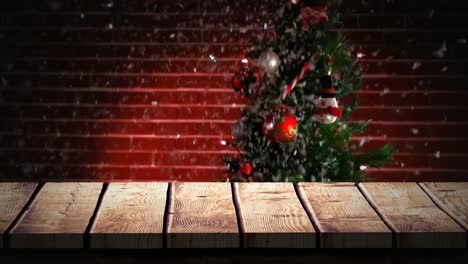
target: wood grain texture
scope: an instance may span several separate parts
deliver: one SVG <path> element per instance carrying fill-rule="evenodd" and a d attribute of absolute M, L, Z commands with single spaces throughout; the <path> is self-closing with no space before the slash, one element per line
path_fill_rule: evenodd
<path fill-rule="evenodd" d="M 432 182 L 430 183 L 420 183 L 420 185 L 437 205 L 448 214 L 460 225 L 466 230 L 468 230 L 468 182 Z"/>
<path fill-rule="evenodd" d="M 102 183 L 46 183 L 39 193 L 35 201 L 12 230 L 10 234 L 10 246 L 14 248 L 79 248 L 83 247 L 83 235 L 95 209 L 102 187 Z"/>
<path fill-rule="evenodd" d="M 296 194 L 293 183 L 234 183 L 235 197 L 239 212 L 245 247 L 262 248 L 312 248 L 316 246 L 316 234 L 310 219 L 301 204 Z"/>
<path fill-rule="evenodd" d="M 26 182 L 22 183 L 4 182 L 0 184 L 0 247 L 1 249 L 3 246 L 3 236 L 6 231 L 16 218 L 28 201 L 38 185 L 37 183 L 30 183 Z"/>
<path fill-rule="evenodd" d="M 95 221 L 90 232 L 90 247 L 95 248 L 162 248 L 162 235 L 168 183 L 110 183 L 104 196 Z"/>
<path fill-rule="evenodd" d="M 420 187 L 417 183 L 361 183 L 359 186 L 370 202 L 376 209 L 390 228 L 396 233 L 396 246 L 400 248 L 461 248 L 466 246 L 466 238 L 464 230 L 453 220 L 446 214 L 436 206 Z"/>
<path fill-rule="evenodd" d="M 167 233 L 167 246 L 173 248 L 232 248 L 239 247 L 239 236 L 235 209 L 233 203 L 230 183 L 172 183 L 170 189 L 170 203 L 168 216 Z"/>
<path fill-rule="evenodd" d="M 354 183 L 299 183 L 299 193 L 303 200 L 306 208 L 312 216 L 320 233 L 320 247 L 325 248 L 392 248 L 392 233 L 387 227 L 360 192 Z"/>

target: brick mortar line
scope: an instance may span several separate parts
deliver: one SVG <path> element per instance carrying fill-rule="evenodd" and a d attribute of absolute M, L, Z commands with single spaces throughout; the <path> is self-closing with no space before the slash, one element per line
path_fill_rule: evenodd
<path fill-rule="evenodd" d="M 142 119 L 110 119 L 104 118 L 96 119 L 84 118 L 80 119 L 66 118 L 53 118 L 45 120 L 41 118 L 23 118 L 19 120 L 16 118 L 1 118 L 0 116 L 0 121 L 9 121 L 32 122 L 45 122 L 43 123 L 52 122 L 70 122 L 74 123 L 79 122 L 102 123 L 147 123 L 151 124 L 168 123 L 209 123 L 230 124 L 235 123 L 239 119 L 148 119 L 150 120 Z M 373 121 L 372 124 L 374 125 L 393 126 L 391 125 L 402 126 L 411 126 L 415 125 L 424 126 L 438 126 L 442 125 L 447 126 L 461 126 L 459 125 L 468 126 L 468 121 Z M 350 123 L 357 123 L 364 122 L 367 120 L 354 120 Z"/>
<path fill-rule="evenodd" d="M 83 149 L 61 148 L 4 148 L 0 147 L 0 152 L 17 152 L 21 153 L 28 152 L 43 152 L 51 154 L 56 153 L 88 153 L 111 154 L 157 154 L 193 154 L 197 155 L 208 154 L 218 155 L 225 154 L 236 154 L 239 152 L 235 150 L 206 150 L 202 149 L 198 150 L 189 149 L 161 150 L 150 150 L 134 149 L 130 148 L 126 149 L 120 149 L 102 150 L 102 151 L 91 149 Z M 434 153 L 420 152 L 395 152 L 394 155 L 402 157 L 414 156 L 423 157 L 433 157 L 437 158 Z M 440 154 L 440 158 L 455 157 L 468 157 L 468 152 L 464 153 L 446 152 Z M 360 154 L 362 152 L 356 152 L 356 154 Z"/>
<path fill-rule="evenodd" d="M 156 88 L 130 88 L 108 87 L 77 87 L 73 88 L 63 87 L 54 88 L 46 87 L 37 87 L 32 90 L 30 88 L 18 87 L 2 88 L 2 91 L 29 91 L 27 92 L 36 91 L 53 91 L 69 93 L 67 92 L 88 92 L 93 93 L 98 92 L 111 93 L 115 94 L 116 92 L 121 93 L 159 93 L 189 92 L 212 93 L 224 92 L 228 93 L 237 94 L 232 88 L 162 88 L 164 87 Z M 463 94 L 468 94 L 467 90 L 431 90 L 426 88 L 422 88 L 419 90 L 402 90 L 388 89 L 388 91 L 384 91 L 380 89 L 375 90 L 371 89 L 362 89 L 357 92 L 360 94 L 377 94 L 381 95 L 394 94 L 404 94 L 408 95 L 415 94 L 422 94 L 426 95 L 437 94 L 454 94 L 458 95 Z"/>
<path fill-rule="evenodd" d="M 121 47 L 142 46 L 157 47 L 166 46 L 171 47 L 178 46 L 191 47 L 189 48 L 202 46 L 209 47 L 226 47 L 248 48 L 251 44 L 245 43 L 240 38 L 239 40 L 230 42 L 214 42 L 216 43 L 205 41 L 181 42 L 153 42 L 135 41 L 131 42 L 117 41 L 101 41 L 75 42 L 57 41 L 53 42 L 41 41 L 18 42 L 18 41 L 4 43 L 5 46 L 12 46 L 16 48 L 33 47 L 54 47 L 58 46 L 69 47 L 104 47 L 108 48 L 109 46 L 114 47 Z M 407 48 L 418 47 L 425 47 L 436 48 L 441 46 L 444 41 L 449 45 L 454 45 L 458 47 L 465 47 L 467 44 L 460 43 L 456 40 L 447 39 L 441 40 L 429 41 L 424 41 L 415 43 L 393 43 Z M 389 43 L 382 40 L 378 42 L 364 43 L 360 46 L 364 48 L 379 48 L 389 47 Z"/>
<path fill-rule="evenodd" d="M 77 72 L 73 71 L 65 72 L 6 72 L 2 71 L 0 75 L 7 76 L 35 76 L 46 77 L 57 76 L 68 77 L 97 76 L 120 77 L 153 77 L 176 78 L 202 77 L 209 78 L 220 78 L 225 79 L 233 76 L 235 74 L 231 72 L 215 73 L 203 73 L 199 72 L 195 73 L 191 72 L 173 73 L 166 72 L 150 73 L 136 73 L 114 72 Z M 468 75 L 458 74 L 364 74 L 362 79 L 420 79 L 424 78 L 447 79 L 468 79 Z"/>
<path fill-rule="evenodd" d="M 162 139 L 185 140 L 202 139 L 219 140 L 223 137 L 219 135 L 182 135 L 178 138 L 175 134 L 167 135 L 141 134 L 62 134 L 58 136 L 55 133 L 51 134 L 20 134 L 0 132 L 0 136 L 25 137 L 47 137 L 57 139 L 75 138 L 94 139 L 103 139 L 101 140 L 114 139 Z M 364 139 L 370 141 L 407 141 L 411 142 L 442 141 L 459 142 L 464 141 L 468 141 L 468 137 L 463 138 L 445 137 L 396 137 L 374 136 L 353 136 L 352 141 L 359 141 Z"/>
<path fill-rule="evenodd" d="M 154 32 L 155 30 L 172 32 L 173 31 L 197 31 L 201 32 L 212 31 L 221 31 L 247 33 L 245 31 L 265 31 L 261 25 L 250 24 L 249 25 L 236 27 L 212 27 L 208 26 L 204 28 L 200 27 L 173 27 L 175 28 L 145 27 L 140 26 L 134 27 L 127 26 L 123 27 L 117 27 L 113 29 L 109 29 L 102 26 L 91 26 L 83 27 L 67 25 L 63 26 L 0 26 L 0 31 L 8 31 L 12 30 L 17 31 L 60 31 L 63 33 L 67 33 L 75 31 L 89 31 L 120 32 L 127 32 L 143 31 Z M 330 29 L 330 31 L 349 33 L 359 32 L 380 33 L 429 33 L 433 32 L 442 33 L 466 33 L 468 30 L 464 28 L 454 28 L 450 27 L 444 28 L 432 28 L 428 29 L 423 27 L 419 28 L 410 28 L 392 27 L 387 27 L 366 28 L 364 27 L 357 28 L 353 27 L 343 28 L 338 28 L 340 27 Z"/>
<path fill-rule="evenodd" d="M 46 56 L 42 57 L 32 56 L 26 56 L 24 57 L 14 57 L 15 61 L 27 61 L 46 60 L 60 62 L 68 62 L 72 61 L 85 62 L 93 61 L 106 63 L 119 61 L 120 62 L 161 62 L 161 61 L 170 63 L 191 62 L 204 62 L 212 64 L 215 64 L 210 58 L 206 57 L 160 57 L 156 58 L 136 57 L 105 57 L 99 58 L 87 56 L 66 57 L 64 56 Z M 413 63 L 416 61 L 428 64 L 443 64 L 447 63 L 462 64 L 468 62 L 468 59 L 448 59 L 406 58 L 390 58 L 392 59 L 384 58 L 363 58 L 358 60 L 361 63 L 383 63 L 390 64 Z M 217 62 L 240 62 L 244 57 L 217 57 Z M 8 59 L 13 57 L 3 56 L 0 56 L 0 59 Z"/>
<path fill-rule="evenodd" d="M 226 170 L 226 166 L 200 165 L 144 165 L 122 164 L 107 164 L 85 163 L 69 163 L 65 165 L 61 164 L 46 162 L 20 162 L 13 165 L 5 163 L 0 163 L 0 167 L 7 167 L 29 165 L 27 166 L 50 167 L 55 167 L 59 168 L 68 167 L 74 167 L 97 168 L 117 168 L 140 169 L 185 169 L 218 170 Z M 468 172 L 468 168 L 459 168 L 455 169 L 451 168 L 442 168 L 420 167 L 394 168 L 395 167 L 384 167 L 380 168 L 369 168 L 365 171 L 372 172 L 413 172 L 413 173 L 417 171 L 421 173 L 424 172 Z"/>
<path fill-rule="evenodd" d="M 0 105 L 0 109 L 3 109 L 12 107 L 17 111 L 25 110 L 25 108 L 45 108 L 51 111 L 58 110 L 55 108 L 68 108 L 70 111 L 76 108 L 85 110 L 96 109 L 97 112 L 101 108 L 132 109 L 138 109 L 143 110 L 152 109 L 156 110 L 162 108 L 175 108 L 179 109 L 181 107 L 188 109 L 188 108 L 223 110 L 241 110 L 247 106 L 243 104 L 232 104 L 218 105 L 212 104 L 208 105 L 198 104 L 186 104 L 182 103 L 178 104 L 165 104 L 161 103 L 156 106 L 152 106 L 151 104 L 117 104 L 119 103 L 111 104 L 76 104 L 73 102 L 67 103 L 42 102 L 38 103 L 5 103 Z M 361 105 L 354 113 L 359 112 L 359 110 L 400 110 L 405 111 L 409 110 L 413 111 L 424 110 L 432 110 L 436 111 L 445 110 L 468 110 L 468 106 L 464 105 L 439 105 L 435 106 L 427 105 L 402 105 L 400 106 L 380 104 L 378 105 Z"/>
<path fill-rule="evenodd" d="M 86 149 L 67 149 L 53 148 L 55 149 L 47 148 L 0 148 L 0 152 L 30 152 L 43 152 L 51 154 L 56 153 L 89 153 L 112 154 L 146 154 L 150 155 L 155 154 L 200 154 L 200 155 L 205 154 L 221 155 L 222 154 L 236 154 L 239 153 L 235 150 L 189 150 L 185 149 L 167 150 L 156 150 L 152 151 L 148 150 L 130 149 L 108 150 L 102 150 L 102 151 Z"/>
<path fill-rule="evenodd" d="M 82 14 L 86 16 L 111 16 L 112 12 L 89 10 L 84 12 L 78 11 L 66 11 L 58 13 L 53 11 L 49 12 L 45 11 L 22 11 L 15 13 L 0 13 L 0 16 L 5 17 L 32 16 L 67 16 L 74 15 L 81 16 Z M 195 12 L 191 11 L 185 12 L 151 12 L 143 11 L 141 12 L 122 12 L 121 16 L 134 16 L 153 17 L 156 15 L 173 16 L 177 17 L 182 15 L 185 16 L 224 17 L 228 14 L 221 12 Z M 359 12 L 355 12 L 351 14 L 345 14 L 341 17 L 347 18 L 348 17 L 390 17 L 399 16 L 404 17 L 413 16 L 425 18 L 429 18 L 428 12 L 391 13 L 393 12 L 377 13 Z M 468 17 L 465 13 L 441 13 L 434 16 L 436 17 Z M 234 17 L 245 17 L 242 15 L 235 15 L 229 14 Z M 341 7 L 344 9 L 354 7 Z"/>

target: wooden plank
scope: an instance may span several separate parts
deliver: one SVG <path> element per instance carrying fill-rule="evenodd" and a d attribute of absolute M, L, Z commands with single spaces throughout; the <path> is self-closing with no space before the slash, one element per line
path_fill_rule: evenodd
<path fill-rule="evenodd" d="M 298 190 L 306 208 L 312 216 L 320 233 L 320 248 L 392 248 L 392 233 L 368 203 L 354 183 L 300 183 Z"/>
<path fill-rule="evenodd" d="M 426 183 L 420 183 L 420 185 L 437 205 L 449 215 L 460 225 L 466 230 L 468 230 L 468 182 L 434 182 L 430 183 L 428 182 Z"/>
<path fill-rule="evenodd" d="M 172 183 L 170 189 L 170 194 L 169 209 L 167 229 L 167 246 L 171 248 L 232 248 L 239 247 L 239 238 L 236 214 L 232 199 L 231 186 L 229 183 Z"/>
<path fill-rule="evenodd" d="M 104 196 L 95 221 L 90 232 L 90 248 L 162 248 L 162 240 L 164 217 L 168 183 L 110 183 Z"/>
<path fill-rule="evenodd" d="M 3 242 L 3 237 L 5 233 L 9 227 L 13 222 L 29 200 L 31 196 L 34 192 L 38 185 L 37 183 L 26 182 L 22 183 L 4 182 L 0 184 L 0 236 L 1 234 L 0 243 L 0 248 L 4 247 Z"/>
<path fill-rule="evenodd" d="M 296 194 L 294 187 L 292 183 L 234 183 L 234 196 L 238 208 L 240 225 L 244 240 L 244 246 L 250 248 L 314 248 L 316 245 L 316 234 L 310 219 L 301 204 Z"/>
<path fill-rule="evenodd" d="M 92 216 L 102 188 L 102 183 L 46 183 L 31 206 L 10 233 L 10 246 L 13 248 L 79 248 L 83 247 L 83 236 L 86 229 Z"/>
<path fill-rule="evenodd" d="M 465 248 L 466 238 L 464 230 L 452 219 L 435 205 L 420 187 L 417 183 L 363 183 L 358 185 L 375 209 L 379 212 L 385 222 L 396 234 L 396 246 L 400 248 Z"/>

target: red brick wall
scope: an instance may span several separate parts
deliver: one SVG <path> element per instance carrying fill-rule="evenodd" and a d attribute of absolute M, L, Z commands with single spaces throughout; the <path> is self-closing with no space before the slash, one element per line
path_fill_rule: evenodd
<path fill-rule="evenodd" d="M 230 151 L 219 142 L 238 118 L 243 101 L 229 86 L 230 75 L 247 44 L 247 36 L 262 27 L 281 1 L 215 0 L 130 1 L 114 0 L 113 12 L 103 8 L 104 1 L 95 0 L 75 1 L 33 1 L 18 0 L 0 4 L 0 180 L 201 180 L 223 179 L 221 156 Z M 366 73 L 359 111 L 352 116 L 356 120 L 372 118 L 374 122 L 365 134 L 353 139 L 355 143 L 371 148 L 389 142 L 396 147 L 395 162 L 385 168 L 370 172 L 379 180 L 397 181 L 402 180 L 466 180 L 468 148 L 468 109 L 466 105 L 468 77 L 465 64 L 468 58 L 466 21 L 468 16 L 463 7 L 463 1 L 382 0 L 345 0 L 343 4 L 343 26 L 337 29 L 346 33 L 355 42 L 354 51 L 365 54 L 362 63 Z M 208 58 L 211 53 L 217 57 L 216 64 Z"/>

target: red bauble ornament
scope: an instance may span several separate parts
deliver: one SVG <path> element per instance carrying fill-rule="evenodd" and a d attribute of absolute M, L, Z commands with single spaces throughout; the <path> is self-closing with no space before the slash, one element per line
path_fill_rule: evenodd
<path fill-rule="evenodd" d="M 271 116 L 267 117 L 264 124 L 263 128 L 264 134 L 270 137 L 279 142 L 289 142 L 293 141 L 296 137 L 297 131 L 297 120 L 294 114 L 287 110 L 283 110 L 278 118 L 274 118 Z"/>
<path fill-rule="evenodd" d="M 259 89 L 260 89 L 263 75 L 263 72 L 257 68 L 253 67 L 247 59 L 243 59 L 240 66 L 240 70 L 233 75 L 231 82 L 231 84 L 234 90 L 238 92 L 243 96 L 247 96 L 258 93 Z"/>
<path fill-rule="evenodd" d="M 242 174 L 246 175 L 250 175 L 251 174 L 253 170 L 253 166 L 249 163 L 246 163 L 241 165 L 241 170 Z"/>
<path fill-rule="evenodd" d="M 245 87 L 245 78 L 243 73 L 241 72 L 235 73 L 232 79 L 232 86 L 234 90 L 238 92 L 242 91 Z"/>
<path fill-rule="evenodd" d="M 291 141 L 295 139 L 297 131 L 297 120 L 295 116 L 290 113 L 286 113 L 282 122 L 281 122 L 275 126 L 276 131 L 275 135 L 275 139 L 279 141 Z"/>

